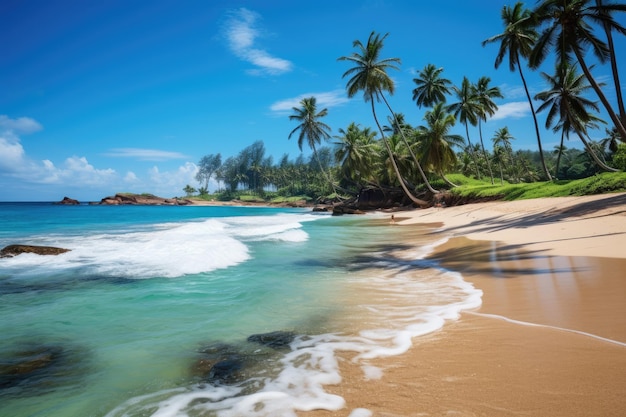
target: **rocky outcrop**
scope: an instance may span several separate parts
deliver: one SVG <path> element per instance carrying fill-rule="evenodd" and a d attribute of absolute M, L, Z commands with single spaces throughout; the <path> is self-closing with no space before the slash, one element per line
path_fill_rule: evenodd
<path fill-rule="evenodd" d="M 15 244 L 4 247 L 0 252 L 0 258 L 11 257 L 19 255 L 25 253 L 32 253 L 40 255 L 58 255 L 70 251 L 70 249 L 59 248 L 57 247 L 44 246 L 26 245 Z"/>
<path fill-rule="evenodd" d="M 151 194 L 137 194 L 119 193 L 113 196 L 109 196 L 102 199 L 99 204 L 104 205 L 182 205 L 188 205 L 192 204 L 191 200 L 174 198 L 171 199 L 155 196 Z"/>
<path fill-rule="evenodd" d="M 66 196 L 60 201 L 53 204 L 62 205 L 78 205 L 80 204 L 78 200 L 73 199 Z"/>

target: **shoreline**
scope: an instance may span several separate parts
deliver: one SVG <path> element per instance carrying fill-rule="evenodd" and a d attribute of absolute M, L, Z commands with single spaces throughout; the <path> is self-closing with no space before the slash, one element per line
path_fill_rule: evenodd
<path fill-rule="evenodd" d="M 427 256 L 449 270 L 460 272 L 466 281 L 483 291 L 483 303 L 478 309 L 463 312 L 459 319 L 428 335 L 413 339 L 413 347 L 404 355 L 376 360 L 373 364 L 383 370 L 381 379 L 368 379 L 358 365 L 351 363 L 349 354 L 340 359 L 342 382 L 328 390 L 345 398 L 346 408 L 333 412 L 321 410 L 298 414 L 304 416 L 503 416 L 512 415 L 587 416 L 620 416 L 626 408 L 623 390 L 626 380 L 626 275 L 626 193 L 577 197 L 564 197 L 506 202 L 499 201 L 444 208 L 433 208 L 397 213 L 394 227 L 410 227 L 417 224 L 433 226 L 431 235 L 449 239 Z"/>

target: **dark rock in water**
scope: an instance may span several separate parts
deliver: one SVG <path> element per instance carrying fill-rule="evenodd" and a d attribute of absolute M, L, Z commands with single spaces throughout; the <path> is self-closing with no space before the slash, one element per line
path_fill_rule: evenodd
<path fill-rule="evenodd" d="M 25 253 L 32 253 L 40 255 L 58 255 L 70 251 L 70 249 L 61 248 L 45 246 L 23 245 L 16 244 L 7 246 L 0 250 L 0 258 L 17 256 L 17 255 Z"/>
<path fill-rule="evenodd" d="M 242 371 L 245 365 L 245 356 L 234 346 L 221 343 L 217 343 L 208 346 L 200 350 L 200 358 L 194 365 L 192 369 L 193 373 L 201 377 L 204 381 L 213 383 L 228 384 L 239 382 L 243 379 Z"/>
<path fill-rule="evenodd" d="M 60 201 L 53 204 L 62 205 L 78 205 L 80 204 L 78 200 L 73 199 L 66 196 Z"/>
<path fill-rule="evenodd" d="M 273 349 L 279 349 L 287 347 L 294 341 L 295 335 L 293 332 L 277 331 L 268 333 L 260 334 L 255 334 L 248 337 L 248 342 L 257 343 L 269 347 Z"/>
<path fill-rule="evenodd" d="M 173 198 L 171 199 L 160 197 L 149 194 L 141 194 L 119 193 L 114 196 L 109 196 L 102 199 L 99 204 L 104 205 L 188 205 L 193 203 L 190 200 L 186 199 Z"/>
<path fill-rule="evenodd" d="M 81 383 L 82 378 L 86 373 L 86 356 L 84 350 L 74 346 L 57 344 L 27 344 L 9 352 L 0 352 L 0 395 L 37 395 L 59 387 L 75 386 Z"/>

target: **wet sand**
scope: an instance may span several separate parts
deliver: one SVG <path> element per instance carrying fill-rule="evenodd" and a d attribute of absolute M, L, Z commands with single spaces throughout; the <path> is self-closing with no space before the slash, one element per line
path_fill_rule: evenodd
<path fill-rule="evenodd" d="M 626 412 L 626 194 L 485 203 L 439 209 L 428 209 L 396 214 L 396 224 L 406 227 L 416 224 L 432 224 L 434 236 L 451 238 L 431 255 L 448 269 L 460 271 L 466 279 L 484 292 L 482 306 L 475 311 L 469 311 L 437 332 L 413 340 L 414 345 L 405 355 L 377 360 L 371 364 L 384 369 L 381 379 L 367 379 L 360 367 L 351 363 L 349 354 L 341 362 L 343 382 L 329 390 L 346 398 L 346 408 L 336 412 L 319 411 L 302 414 L 309 416 L 624 416 Z"/>

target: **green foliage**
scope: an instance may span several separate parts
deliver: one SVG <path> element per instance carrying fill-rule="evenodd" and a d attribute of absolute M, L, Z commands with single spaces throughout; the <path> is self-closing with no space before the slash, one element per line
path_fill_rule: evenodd
<path fill-rule="evenodd" d="M 626 144 L 619 144 L 616 152 L 614 153 L 612 161 L 614 167 L 618 169 L 626 171 Z"/>
<path fill-rule="evenodd" d="M 451 192 L 463 196 L 473 198 L 501 198 L 505 200 L 513 200 L 565 196 L 578 196 L 617 192 L 626 192 L 626 173 L 621 172 L 617 173 L 604 173 L 577 180 L 566 180 L 547 182 L 536 182 L 524 184 L 506 184 L 502 186 L 489 184 L 474 180 L 457 188 L 452 189 Z M 451 180 L 461 182 L 455 176 L 451 175 Z"/>

